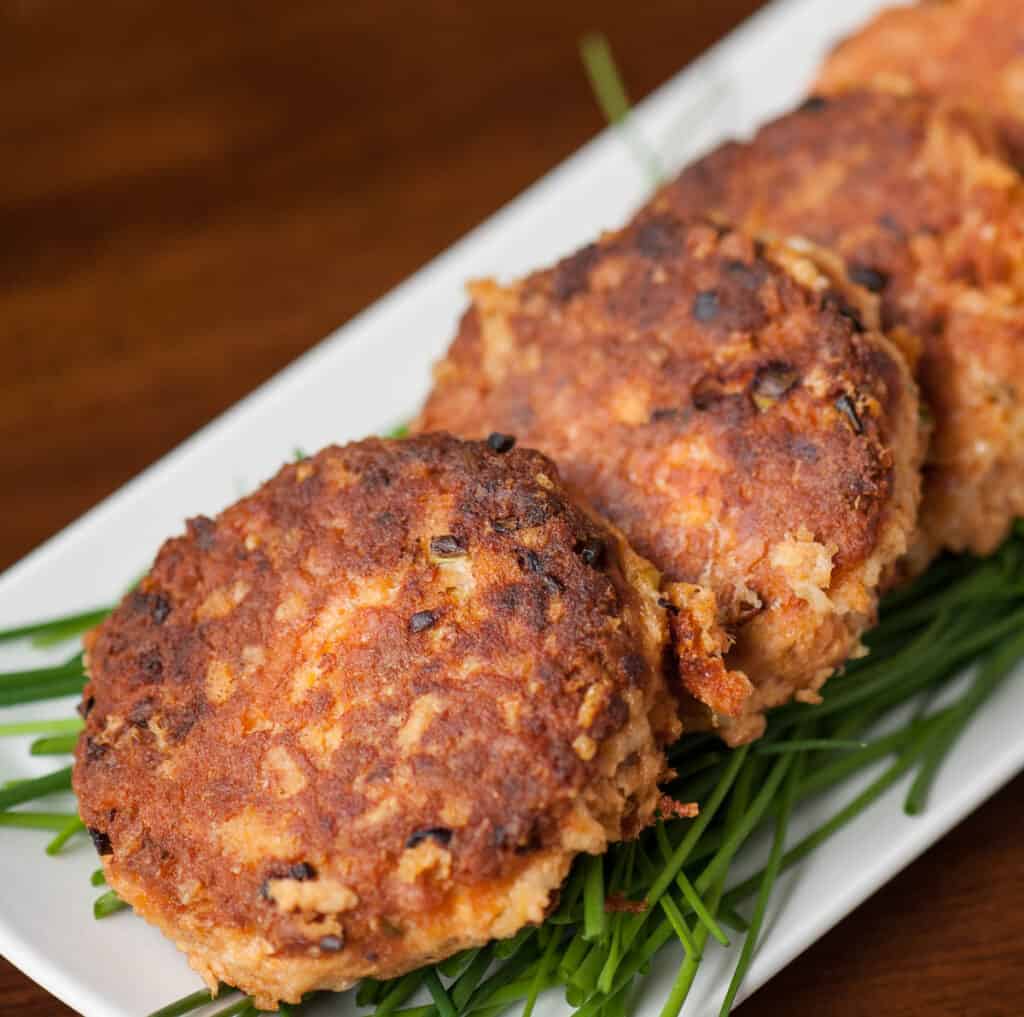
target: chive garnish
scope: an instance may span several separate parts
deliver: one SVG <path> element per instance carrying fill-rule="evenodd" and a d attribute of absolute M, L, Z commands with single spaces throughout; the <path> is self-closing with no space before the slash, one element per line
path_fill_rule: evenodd
<path fill-rule="evenodd" d="M 103 607 L 0 631 L 0 642 L 4 642 L 30 638 L 36 646 L 44 647 L 68 640 L 91 628 L 105 618 L 111 611 L 112 607 Z"/>
<path fill-rule="evenodd" d="M 548 971 L 552 967 L 555 951 L 563 938 L 556 927 L 548 929 L 549 939 L 531 981 L 529 990 L 522 1013 L 522 1017 L 531 1017 L 538 997 L 541 991 L 548 986 Z"/>
<path fill-rule="evenodd" d="M 37 739 L 30 745 L 30 755 L 46 755 L 69 754 L 73 752 L 78 739 L 76 735 L 56 735 Z"/>
<path fill-rule="evenodd" d="M 603 858 L 599 856 L 592 856 L 587 861 L 584 889 L 584 938 L 589 941 L 597 940 L 603 935 L 606 925 Z"/>
<path fill-rule="evenodd" d="M 399 1007 L 421 987 L 426 975 L 426 970 L 422 969 L 404 976 L 389 984 L 390 988 L 374 1011 L 374 1017 L 385 1017 Z"/>
<path fill-rule="evenodd" d="M 181 1017 L 192 1012 L 202 1006 L 211 1002 L 214 998 L 212 993 L 205 989 L 194 992 L 151 1013 L 147 1017 Z"/>
<path fill-rule="evenodd" d="M 457 1017 L 456 1011 L 448 994 L 438 976 L 436 968 L 427 968 L 425 975 L 425 983 L 441 1017 Z"/>
<path fill-rule="evenodd" d="M 656 185 L 661 182 L 663 175 L 658 158 L 647 146 L 636 131 L 630 115 L 630 103 L 606 36 L 593 32 L 582 39 L 580 45 L 581 58 L 589 81 L 599 105 L 606 119 L 619 130 L 640 164 L 645 167 L 652 183 Z"/>
<path fill-rule="evenodd" d="M 77 817 L 72 813 L 16 812 L 0 811 L 0 827 L 8 827 L 44 830 L 60 833 L 67 826 L 69 822 Z"/>
<path fill-rule="evenodd" d="M 249 997 L 245 997 L 236 1001 L 221 1009 L 214 1012 L 210 1017 L 248 1017 L 257 1012 Z"/>
<path fill-rule="evenodd" d="M 80 719 L 76 718 L 45 721 L 35 721 L 0 725 L 0 737 L 9 736 L 32 735 L 51 735 L 74 734 L 81 730 L 84 725 Z"/>
<path fill-rule="evenodd" d="M 94 916 L 97 920 L 102 919 L 121 910 L 127 909 L 130 906 L 124 901 L 120 897 L 114 890 L 109 890 L 94 901 L 93 910 Z"/>
<path fill-rule="evenodd" d="M 69 839 L 77 833 L 85 830 L 85 824 L 76 816 L 66 822 L 64 826 L 45 848 L 47 855 L 54 855 L 58 854 Z"/>
<path fill-rule="evenodd" d="M 784 784 L 779 813 L 776 819 L 772 847 L 759 890 L 757 902 L 747 930 L 741 953 L 720 1010 L 720 1017 L 727 1017 L 752 960 L 758 941 L 772 890 L 781 867 L 789 818 L 793 807 L 805 757 L 801 755 L 796 761 Z"/>
<path fill-rule="evenodd" d="M 12 786 L 0 790 L 0 810 L 6 810 L 16 805 L 50 794 L 71 789 L 71 767 L 66 767 L 62 769 L 38 778 L 22 781 Z"/>

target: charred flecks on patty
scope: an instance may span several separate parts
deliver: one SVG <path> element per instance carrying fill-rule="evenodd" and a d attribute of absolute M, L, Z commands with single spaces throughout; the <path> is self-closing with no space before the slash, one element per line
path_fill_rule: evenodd
<path fill-rule="evenodd" d="M 801 109 L 765 126 L 750 143 L 728 144 L 685 170 L 654 199 L 652 208 L 681 215 L 707 209 L 756 231 L 788 238 L 801 237 L 829 249 L 844 261 L 851 278 L 878 296 L 884 326 L 911 356 L 934 428 L 925 469 L 920 528 L 908 569 L 920 570 L 939 549 L 991 553 L 1006 536 L 1014 518 L 1024 513 L 1024 186 L 985 121 L 928 99 L 869 92 L 852 92 L 830 98 L 823 109 Z M 845 398 L 837 406 L 856 429 L 859 413 Z M 915 336 L 920 341 L 920 356 L 913 355 Z"/>
<path fill-rule="evenodd" d="M 663 672 L 669 633 L 656 570 L 566 491 L 551 460 L 505 441 L 462 442 L 444 434 L 399 441 L 366 440 L 286 466 L 256 493 L 166 543 L 142 583 L 87 640 L 89 712 L 75 762 L 74 786 L 110 886 L 176 943 L 212 987 L 221 979 L 269 1006 L 319 988 L 343 989 L 361 976 L 390 977 L 542 920 L 574 856 L 636 834 L 654 815 L 665 764 L 662 749 L 680 730 Z M 725 675 L 704 591 L 680 591 L 680 612 L 693 628 L 680 666 Z"/>
<path fill-rule="evenodd" d="M 875 327 L 878 298 L 846 280 L 837 259 L 761 242 L 723 226 L 647 209 L 628 229 L 612 233 L 555 266 L 506 287 L 486 280 L 471 286 L 471 306 L 446 357 L 435 369 L 435 384 L 417 426 L 479 436 L 503 430 L 553 456 L 565 477 L 672 581 L 706 584 L 716 592 L 721 620 L 735 636 L 727 664 L 747 674 L 754 685 L 690 669 L 687 685 L 731 743 L 758 736 L 763 727 L 762 710 L 795 696 L 812 701 L 825 678 L 858 649 L 860 633 L 873 622 L 883 577 L 904 552 L 916 517 L 921 449 L 916 388 L 898 351 Z M 682 639 L 690 620 L 672 618 Z"/>
<path fill-rule="evenodd" d="M 1024 169 L 1024 20 L 1020 0 L 950 0 L 889 8 L 839 45 L 823 66 L 816 88 L 820 92 L 833 93 L 867 87 L 902 95 L 916 93 L 937 97 L 993 118 L 1015 165 Z"/>

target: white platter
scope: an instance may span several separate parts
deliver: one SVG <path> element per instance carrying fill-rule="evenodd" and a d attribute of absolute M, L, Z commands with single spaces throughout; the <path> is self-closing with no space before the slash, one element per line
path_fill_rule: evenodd
<path fill-rule="evenodd" d="M 414 412 L 428 387 L 430 364 L 445 348 L 460 312 L 466 278 L 492 274 L 507 278 L 545 263 L 624 219 L 644 196 L 648 181 L 618 137 L 607 131 L 423 270 L 95 509 L 0 577 L 0 627 L 110 601 L 141 571 L 164 536 L 178 531 L 187 515 L 214 512 L 273 472 L 298 446 L 309 449 L 385 430 Z M 43 854 L 44 834 L 4 829 L 0 841 L 5 870 L 0 893 L 0 953 L 86 1017 L 137 1017 L 199 986 L 181 956 L 155 932 L 127 913 L 96 925 L 88 876 L 97 863 L 90 846 L 82 844 L 54 861 Z M 944 768 L 927 813 L 911 820 L 901 812 L 901 785 L 785 878 L 775 900 L 768 937 L 753 966 L 743 992 L 752 992 L 1024 767 L 1018 717 L 1024 716 L 1024 684 L 1017 675 L 978 716 Z M 830 44 L 879 8 L 879 0 L 787 0 L 770 5 L 641 105 L 636 126 L 673 167 L 728 136 L 742 134 L 797 101 Z M 685 1014 L 716 1013 L 734 959 L 724 951 L 710 949 Z M 0 776 L 31 776 L 53 768 L 52 761 L 30 760 L 20 738 L 0 741 Z M 657 1015 L 679 959 L 668 949 L 638 1002 L 638 1013 Z M 4 721 L 70 713 L 70 702 L 4 711 Z M 40 660 L 20 648 L 2 649 L 0 670 Z M 813 810 L 835 811 L 836 801 L 824 801 L 800 812 L 795 836 L 814 822 Z M 561 997 L 551 993 L 537 1012 L 566 1013 Z M 351 1007 L 332 1002 L 331 1013 L 345 1013 Z M 755 864 L 756 845 L 745 863 Z"/>

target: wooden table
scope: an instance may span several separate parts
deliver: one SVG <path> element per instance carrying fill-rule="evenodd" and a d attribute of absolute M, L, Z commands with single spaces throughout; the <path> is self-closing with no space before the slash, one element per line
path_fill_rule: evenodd
<path fill-rule="evenodd" d="M 5 379 L 0 402 L 0 566 L 11 563 L 194 431 L 445 247 L 578 147 L 602 126 L 575 51 L 579 36 L 593 27 L 608 33 L 634 96 L 643 96 L 760 5 L 754 0 L 624 2 L 525 0 L 514 4 L 326 2 L 219 4 L 196 0 L 161 3 L 10 0 L 0 6 L 0 324 Z M 1024 965 L 1024 779 L 1019 779 L 742 1007 L 744 1016 L 1021 1014 Z M 71 1013 L 0 961 L 0 1016 Z"/>

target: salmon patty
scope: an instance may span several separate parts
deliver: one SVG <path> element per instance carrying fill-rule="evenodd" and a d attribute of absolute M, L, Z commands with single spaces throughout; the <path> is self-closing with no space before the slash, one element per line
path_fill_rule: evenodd
<path fill-rule="evenodd" d="M 735 640 L 726 661 L 750 681 L 705 680 L 691 671 L 685 684 L 729 742 L 738 744 L 762 733 L 763 710 L 796 696 L 811 702 L 828 676 L 859 648 L 859 635 L 875 618 L 878 586 L 905 549 L 917 508 L 919 441 L 917 392 L 899 352 L 870 325 L 871 305 L 805 255 L 714 225 L 653 212 L 621 232 L 611 233 L 555 266 L 506 287 L 487 280 L 471 287 L 472 302 L 446 358 L 435 369 L 435 385 L 417 426 L 475 436 L 495 429 L 514 433 L 555 458 L 567 478 L 673 581 L 705 584 L 716 593 L 721 621 Z"/>
<path fill-rule="evenodd" d="M 985 121 L 922 98 L 863 92 L 809 100 L 802 108 L 764 127 L 749 144 L 728 144 L 687 169 L 655 198 L 652 208 L 682 214 L 701 209 L 777 237 L 803 237 L 838 252 L 852 276 L 880 297 L 884 328 L 918 336 L 923 346 L 916 373 L 935 426 L 926 469 L 920 533 L 910 565 L 917 570 L 942 548 L 988 554 L 1005 538 L 1015 516 L 1024 513 L 1024 186 Z"/>
<path fill-rule="evenodd" d="M 904 94 L 915 92 L 938 96 L 994 117 L 1018 167 L 1024 168 L 1024 9 L 1019 0 L 948 0 L 887 9 L 836 48 L 824 65 L 816 88 L 825 93 L 868 87 Z"/>
<path fill-rule="evenodd" d="M 496 434 L 484 444 L 431 434 L 402 441 L 365 440 L 285 467 L 263 487 L 215 518 L 192 518 L 184 535 L 168 541 L 138 588 L 86 640 L 88 674 L 82 709 L 87 721 L 75 755 L 74 787 L 112 888 L 174 941 L 212 988 L 220 979 L 253 995 L 261 1008 L 298 1000 L 311 989 L 343 989 L 362 976 L 391 977 L 543 920 L 574 857 L 634 835 L 652 819 L 665 766 L 663 747 L 680 733 L 677 712 L 664 678 L 669 612 L 686 641 L 682 667 L 721 673 L 713 599 L 704 591 L 675 586 L 666 600 L 657 571 L 565 490 L 553 462 Z"/>

